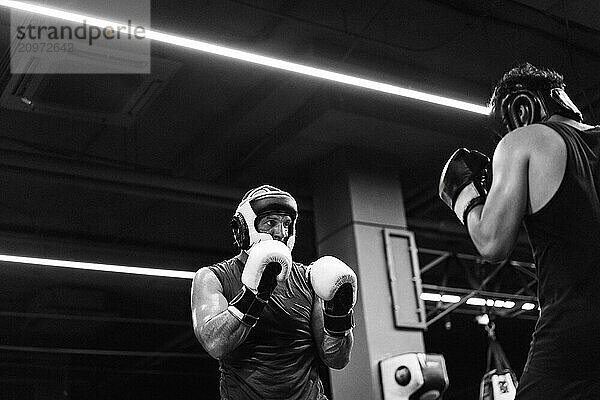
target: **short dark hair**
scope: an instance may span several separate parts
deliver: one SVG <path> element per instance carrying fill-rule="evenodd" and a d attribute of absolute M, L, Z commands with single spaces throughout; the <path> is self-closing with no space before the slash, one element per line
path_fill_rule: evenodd
<path fill-rule="evenodd" d="M 527 62 L 525 62 L 511 69 L 505 73 L 495 87 L 490 102 L 490 106 L 494 109 L 498 109 L 501 101 L 510 93 L 517 89 L 540 90 L 549 90 L 555 88 L 559 88 L 564 89 L 565 87 L 563 76 L 557 72 L 549 69 L 538 68 Z"/>

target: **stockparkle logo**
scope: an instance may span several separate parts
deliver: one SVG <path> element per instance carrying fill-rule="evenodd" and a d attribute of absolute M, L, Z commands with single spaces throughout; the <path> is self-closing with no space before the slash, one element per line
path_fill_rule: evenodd
<path fill-rule="evenodd" d="M 140 40 L 145 39 L 146 29 L 142 26 L 138 25 L 133 27 L 130 19 L 126 25 L 108 26 L 101 28 L 96 26 L 90 25 L 84 20 L 82 24 L 76 27 L 65 25 L 60 26 L 34 25 L 20 25 L 16 27 L 16 38 L 19 40 L 56 40 L 56 41 L 77 39 L 82 40 L 86 40 L 91 47 L 95 40 L 101 39 L 112 40 L 118 40 L 122 39 L 131 40 Z"/>

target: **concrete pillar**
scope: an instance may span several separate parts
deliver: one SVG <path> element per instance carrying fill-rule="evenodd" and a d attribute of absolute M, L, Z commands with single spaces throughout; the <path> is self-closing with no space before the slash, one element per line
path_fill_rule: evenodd
<path fill-rule="evenodd" d="M 355 342 L 350 364 L 342 371 L 330 370 L 333 400 L 360 399 L 382 400 L 379 366 L 381 360 L 404 352 L 424 352 L 423 329 L 398 327 L 396 322 L 404 319 L 410 325 L 412 321 L 423 324 L 423 315 L 415 298 L 415 286 L 412 278 L 414 257 L 411 261 L 408 240 L 401 238 L 397 240 L 389 234 L 406 229 L 406 219 L 400 182 L 396 168 L 390 167 L 390 163 L 352 156 L 343 153 L 330 158 L 313 173 L 314 191 L 313 201 L 318 255 L 334 255 L 343 260 L 355 269 L 359 284 L 358 300 L 355 310 Z M 395 272 L 390 272 L 390 262 L 394 264 Z M 396 276 L 390 283 L 390 275 Z M 386 244 L 386 231 L 389 239 Z"/>

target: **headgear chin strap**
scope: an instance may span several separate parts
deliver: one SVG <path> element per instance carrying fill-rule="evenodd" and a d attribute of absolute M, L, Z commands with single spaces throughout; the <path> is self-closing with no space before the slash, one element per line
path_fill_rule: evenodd
<path fill-rule="evenodd" d="M 268 233 L 262 233 L 257 231 L 257 224 L 260 218 L 269 214 L 284 214 L 290 216 L 292 221 L 288 229 L 288 236 L 285 243 L 292 252 L 295 242 L 295 228 L 297 217 L 297 204 L 294 198 L 288 193 L 272 186 L 264 185 L 247 192 L 238 206 L 231 222 L 234 239 L 240 249 L 247 250 L 260 241 L 269 240 L 273 240 L 272 236 Z"/>
<path fill-rule="evenodd" d="M 545 121 L 553 115 L 558 114 L 580 122 L 583 120 L 581 113 L 562 88 L 553 88 L 549 90 L 530 90 L 517 86 L 512 92 L 506 95 L 492 111 L 490 116 L 493 120 L 494 130 L 497 136 L 501 138 L 511 131 L 521 127 Z"/>

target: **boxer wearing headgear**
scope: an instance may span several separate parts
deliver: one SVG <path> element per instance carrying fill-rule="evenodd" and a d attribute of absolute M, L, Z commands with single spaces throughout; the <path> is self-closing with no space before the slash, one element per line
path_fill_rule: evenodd
<path fill-rule="evenodd" d="M 249 191 L 245 194 L 234 215 L 231 222 L 235 243 L 240 249 L 247 250 L 255 244 L 263 240 L 272 240 L 271 234 L 258 232 L 256 225 L 261 217 L 269 213 L 273 214 L 278 213 L 282 215 L 287 215 L 292 219 L 288 229 L 286 244 L 292 252 L 295 241 L 295 224 L 297 216 L 297 205 L 295 199 L 288 193 L 268 185 L 264 185 Z"/>
<path fill-rule="evenodd" d="M 445 166 L 440 181 L 439 196 L 461 219 L 479 252 L 490 261 L 500 261 L 509 257 L 523 223 L 530 241 L 537 272 L 540 315 L 535 328 L 527 362 L 517 388 L 516 400 L 595 399 L 600 391 L 600 346 L 597 338 L 600 331 L 600 248 L 600 127 L 584 124 L 580 112 L 564 92 L 563 76 L 553 71 L 524 64 L 509 70 L 498 83 L 491 98 L 492 114 L 499 140 L 491 163 L 479 152 L 461 149 L 454 153 Z"/>
<path fill-rule="evenodd" d="M 509 132 L 517 128 L 546 121 L 553 115 L 560 115 L 579 122 L 583 120 L 581 113 L 564 90 L 565 86 L 561 75 L 553 71 L 538 69 L 527 63 L 508 71 L 501 80 L 502 84 L 497 85 L 492 96 L 490 104 L 491 110 L 490 116 L 492 129 L 500 139 Z"/>
<path fill-rule="evenodd" d="M 293 261 L 291 256 L 296 236 L 297 204 L 291 194 L 269 185 L 263 185 L 247 192 L 235 211 L 231 224 L 234 240 L 241 251 L 236 257 L 198 270 L 192 284 L 191 308 L 194 331 L 199 341 L 210 355 L 219 360 L 221 374 L 220 385 L 221 398 L 229 400 L 248 399 L 295 399 L 322 400 L 326 398 L 318 372 L 319 360 L 329 367 L 339 369 L 345 367 L 349 361 L 353 342 L 353 309 L 357 296 L 356 274 L 345 263 L 331 256 L 322 257 L 308 266 Z"/>

